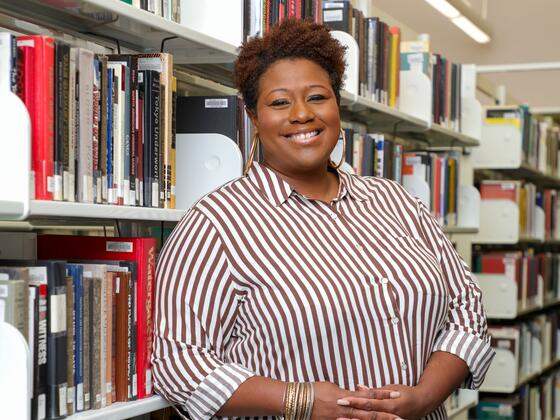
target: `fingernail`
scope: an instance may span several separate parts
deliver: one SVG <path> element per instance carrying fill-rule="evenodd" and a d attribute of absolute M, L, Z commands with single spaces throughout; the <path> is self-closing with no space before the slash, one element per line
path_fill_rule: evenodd
<path fill-rule="evenodd" d="M 361 384 L 358 384 L 357 387 L 366 388 L 364 389 L 369 389 L 369 387 L 365 385 Z"/>
<path fill-rule="evenodd" d="M 390 394 L 390 398 L 399 398 L 400 396 L 400 392 L 394 391 L 393 390 Z M 404 420 L 399 418 L 397 419 L 395 420 Z"/>
<path fill-rule="evenodd" d="M 350 402 L 348 400 L 340 399 L 338 401 L 337 399 L 337 404 L 341 406 L 349 406 L 350 404 Z"/>
<path fill-rule="evenodd" d="M 394 420 L 405 420 L 399 417 Z"/>

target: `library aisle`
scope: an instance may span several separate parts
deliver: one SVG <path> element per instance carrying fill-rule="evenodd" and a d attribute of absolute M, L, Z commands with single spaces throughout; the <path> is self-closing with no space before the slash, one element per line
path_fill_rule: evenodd
<path fill-rule="evenodd" d="M 171 420 L 236 417 L 301 419 L 330 418 L 371 418 L 377 412 L 406 419 L 560 420 L 560 64 L 558 57 L 560 3 L 548 0 L 349 0 L 0 0 L 0 420 L 101 419 Z M 272 81 L 277 63 L 301 63 L 290 80 L 262 97 L 263 81 Z M 271 115 L 291 129 L 271 141 Z M 399 391 L 386 400 L 358 385 Z M 331 84 L 303 83 L 308 66 L 315 66 L 314 78 Z M 336 131 L 324 116 L 329 104 L 337 111 Z M 310 161 L 329 140 L 332 145 L 315 166 Z M 375 400 L 359 408 L 352 395 Z M 425 393 L 426 383 L 444 394 Z M 343 79 L 335 63 L 345 64 Z M 300 30 L 305 36 L 286 42 Z M 466 365 L 468 376 L 457 377 Z"/>

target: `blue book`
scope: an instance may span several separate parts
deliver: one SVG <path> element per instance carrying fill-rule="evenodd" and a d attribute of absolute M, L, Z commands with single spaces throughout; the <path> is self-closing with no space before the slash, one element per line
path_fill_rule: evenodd
<path fill-rule="evenodd" d="M 114 76 L 113 69 L 107 69 L 107 81 L 108 79 L 107 88 L 107 162 L 103 163 L 107 165 L 107 179 L 108 201 L 111 205 L 115 203 L 115 193 L 113 190 L 113 122 L 113 90 Z"/>
<path fill-rule="evenodd" d="M 73 280 L 74 304 L 74 322 L 75 374 L 74 378 L 75 388 L 75 403 L 77 412 L 84 410 L 83 374 L 83 266 L 76 264 L 67 264 L 67 269 L 69 274 Z"/>

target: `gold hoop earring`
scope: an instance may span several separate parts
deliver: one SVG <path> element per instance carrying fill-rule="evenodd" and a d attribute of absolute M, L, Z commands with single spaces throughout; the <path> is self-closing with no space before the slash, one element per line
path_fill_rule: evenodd
<path fill-rule="evenodd" d="M 342 155 L 341 159 L 338 164 L 333 164 L 335 163 L 330 160 L 329 161 L 330 163 L 332 168 L 337 169 L 341 166 L 345 159 L 346 145 L 346 139 L 344 129 L 341 128 L 340 133 L 342 137 L 343 141 L 342 151 Z"/>
<path fill-rule="evenodd" d="M 248 175 L 247 174 L 252 166 L 252 163 L 255 157 L 257 146 L 260 140 L 258 134 L 259 133 L 255 133 L 253 137 L 252 142 L 250 153 L 246 162 L 245 170 L 244 171 L 244 175 Z"/>

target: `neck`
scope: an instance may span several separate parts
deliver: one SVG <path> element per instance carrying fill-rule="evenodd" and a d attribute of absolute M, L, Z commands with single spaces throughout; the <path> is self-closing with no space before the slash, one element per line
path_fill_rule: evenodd
<path fill-rule="evenodd" d="M 338 175 L 334 172 L 328 170 L 328 164 L 312 171 L 298 172 L 297 173 L 282 171 L 266 160 L 261 164 L 275 171 L 279 176 L 299 193 L 310 199 L 320 200 L 329 203 L 337 196 L 339 187 Z"/>

